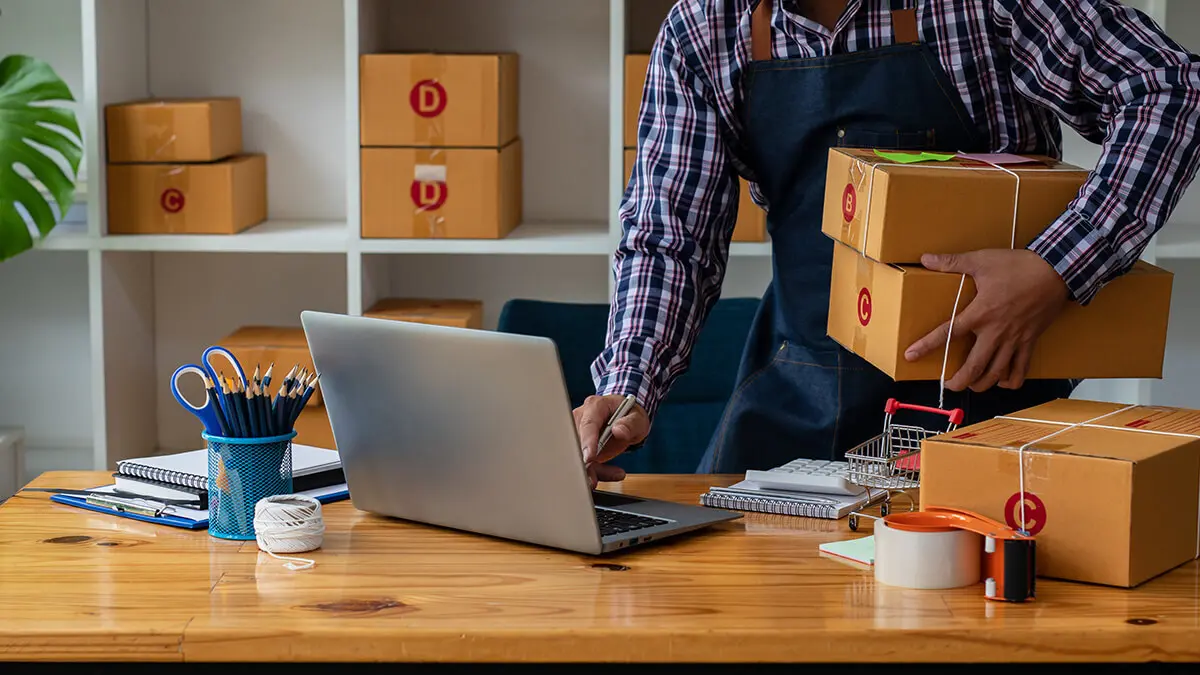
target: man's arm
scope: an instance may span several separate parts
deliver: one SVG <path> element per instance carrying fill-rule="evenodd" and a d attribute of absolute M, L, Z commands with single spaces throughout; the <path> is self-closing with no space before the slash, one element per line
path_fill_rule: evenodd
<path fill-rule="evenodd" d="M 719 294 L 726 269 L 728 249 L 738 205 L 738 179 L 722 141 L 719 118 L 707 83 L 698 73 L 695 55 L 674 33 L 675 20 L 667 20 L 653 48 L 639 119 L 639 145 L 631 179 L 619 212 L 624 234 L 613 259 L 616 287 L 612 303 L 606 347 L 591 367 L 598 395 L 633 394 L 651 417 L 675 379 L 686 370 L 694 340 Z"/>
<path fill-rule="evenodd" d="M 1103 144 L 1099 163 L 1068 210 L 1028 247 L 1051 265 L 1065 281 L 1073 300 L 1088 303 L 1102 286 L 1129 269 L 1167 219 L 1196 172 L 1200 144 L 1196 129 L 1200 123 L 1200 63 L 1195 56 L 1173 41 L 1143 15 L 1112 0 L 996 0 L 995 11 L 998 31 L 1011 49 L 1013 84 L 1022 95 L 1052 110 L 1087 139 Z"/>
<path fill-rule="evenodd" d="M 1053 111 L 1087 139 L 1103 144 L 1100 161 L 1066 211 L 1023 251 L 991 250 L 948 256 L 927 256 L 923 263 L 934 270 L 972 275 L 978 294 L 954 322 L 954 335 L 972 333 L 976 340 L 962 367 L 945 382 L 947 389 L 982 391 L 996 385 L 1015 389 L 1023 385 L 1036 341 L 1070 300 L 1087 305 L 1104 284 L 1132 268 L 1153 235 L 1161 228 L 1197 171 L 1197 125 L 1200 121 L 1200 64 L 1194 56 L 1169 39 L 1149 19 L 1113 0 L 992 0 L 997 36 L 1010 49 L 1012 84 L 1020 94 Z M 907 349 L 906 358 L 912 361 L 945 347 L 951 327 L 947 322 Z"/>

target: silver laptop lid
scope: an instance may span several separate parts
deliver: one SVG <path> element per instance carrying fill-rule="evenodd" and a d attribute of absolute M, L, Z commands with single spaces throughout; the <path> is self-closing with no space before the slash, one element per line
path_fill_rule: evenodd
<path fill-rule="evenodd" d="M 550 339 L 305 311 L 302 320 L 354 505 L 359 509 L 420 522 L 583 552 L 600 552 L 601 541 L 556 346 Z"/>

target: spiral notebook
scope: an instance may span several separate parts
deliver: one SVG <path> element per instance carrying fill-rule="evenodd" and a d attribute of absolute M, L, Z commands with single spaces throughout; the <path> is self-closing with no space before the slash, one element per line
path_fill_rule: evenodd
<path fill-rule="evenodd" d="M 207 489 L 208 475 L 208 457 L 206 449 L 174 454 L 117 461 L 118 473 L 155 482 L 201 490 Z M 292 455 L 293 477 L 301 477 L 333 469 L 340 468 L 340 457 L 337 451 L 296 444 L 292 444 Z"/>
<path fill-rule="evenodd" d="M 828 519 L 839 519 L 868 505 L 873 499 L 867 494 L 852 496 L 771 490 L 762 488 L 754 482 L 744 480 L 730 487 L 712 487 L 700 497 L 700 504 L 713 508 Z M 880 491 L 873 494 L 877 498 L 886 493 Z"/>

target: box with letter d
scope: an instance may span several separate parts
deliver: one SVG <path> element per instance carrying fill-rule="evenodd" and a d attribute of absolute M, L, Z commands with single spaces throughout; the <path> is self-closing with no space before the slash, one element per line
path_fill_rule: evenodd
<path fill-rule="evenodd" d="M 518 61 L 515 54 L 365 54 L 360 59 L 360 89 L 362 236 L 368 238 L 430 238 L 503 239 L 519 224 L 522 216 L 522 155 L 518 129 Z"/>

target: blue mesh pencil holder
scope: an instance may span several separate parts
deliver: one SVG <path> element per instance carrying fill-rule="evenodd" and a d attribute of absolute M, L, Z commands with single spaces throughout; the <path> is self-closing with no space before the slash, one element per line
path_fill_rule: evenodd
<path fill-rule="evenodd" d="M 291 494 L 293 489 L 291 445 L 296 432 L 284 435 L 261 438 L 231 438 L 202 434 L 208 447 L 209 520 L 208 531 L 211 536 L 234 540 L 255 540 L 255 533 L 253 523 L 255 506 L 259 500 L 271 496 Z"/>

